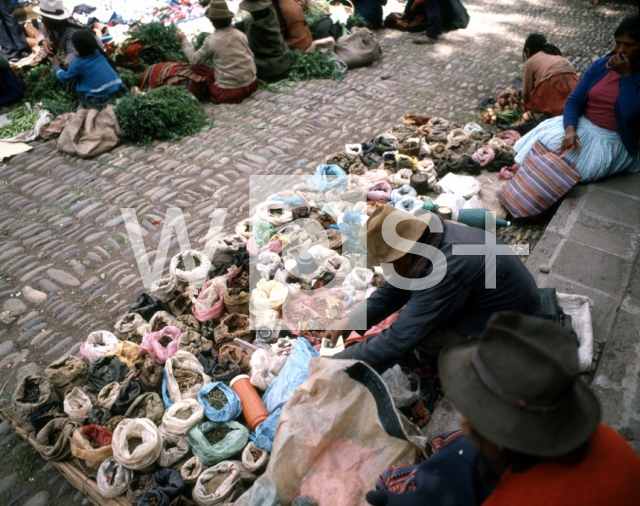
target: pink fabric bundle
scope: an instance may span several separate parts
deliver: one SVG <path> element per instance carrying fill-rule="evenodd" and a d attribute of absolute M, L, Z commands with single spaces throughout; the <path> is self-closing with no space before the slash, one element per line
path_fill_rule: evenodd
<path fill-rule="evenodd" d="M 227 288 L 227 283 L 225 277 L 217 277 L 207 281 L 204 285 L 192 307 L 192 312 L 198 321 L 203 322 L 221 317 L 224 311 L 224 298 Z"/>
<path fill-rule="evenodd" d="M 515 130 L 505 130 L 505 131 L 497 133 L 493 136 L 496 138 L 502 139 L 507 145 L 513 147 L 517 141 L 521 139 L 521 134 Z"/>
<path fill-rule="evenodd" d="M 472 155 L 472 159 L 476 161 L 482 167 L 489 165 L 495 158 L 495 153 L 490 147 L 486 146 L 481 148 Z"/>
<path fill-rule="evenodd" d="M 368 186 L 366 192 L 367 196 L 367 200 L 379 202 L 384 203 L 388 203 L 391 199 L 392 188 L 387 182 L 381 181 Z"/>
<path fill-rule="evenodd" d="M 503 167 L 497 175 L 498 178 L 501 179 L 508 180 L 514 177 L 516 172 L 520 168 L 519 164 L 515 163 L 515 164 L 511 166 L 507 166 Z"/>
<path fill-rule="evenodd" d="M 250 256 L 257 257 L 260 253 L 265 252 L 270 252 L 278 254 L 282 253 L 282 244 L 280 240 L 276 237 L 272 238 L 269 243 L 261 248 L 258 248 L 257 244 L 254 238 L 252 236 L 247 242 L 246 249 Z"/>
<path fill-rule="evenodd" d="M 158 363 L 162 365 L 177 352 L 178 340 L 182 332 L 177 327 L 171 326 L 167 326 L 159 331 L 145 335 L 139 348 L 139 355 L 149 354 Z M 169 337 L 171 341 L 166 348 L 159 342 L 165 336 Z"/>

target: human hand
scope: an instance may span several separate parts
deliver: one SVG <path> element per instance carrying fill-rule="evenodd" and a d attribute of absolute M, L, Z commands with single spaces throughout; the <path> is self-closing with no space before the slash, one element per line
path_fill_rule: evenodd
<path fill-rule="evenodd" d="M 333 324 L 327 329 L 323 335 L 323 338 L 330 340 L 330 347 L 334 348 L 340 336 L 342 335 L 346 337 L 345 334 L 350 333 L 351 330 L 353 330 L 353 323 L 351 319 L 347 317 Z"/>
<path fill-rule="evenodd" d="M 185 34 L 182 31 L 178 31 L 176 35 L 179 41 L 180 40 L 182 43 L 187 38 Z"/>
<path fill-rule="evenodd" d="M 576 132 L 575 126 L 569 125 L 565 130 L 565 137 L 563 140 L 561 145 L 562 149 L 569 149 L 575 146 L 580 147 L 580 143 L 579 138 Z"/>
<path fill-rule="evenodd" d="M 614 71 L 618 73 L 622 78 L 631 74 L 631 63 L 626 54 L 620 53 L 613 56 L 607 63 L 606 68 Z"/>
<path fill-rule="evenodd" d="M 60 63 L 59 59 L 57 55 L 54 55 L 52 59 L 52 63 L 54 67 L 60 67 Z"/>
<path fill-rule="evenodd" d="M 47 55 L 51 56 L 54 55 L 53 49 L 52 48 L 49 42 L 45 40 L 44 39 L 41 43 L 41 47 L 43 48 Z"/>

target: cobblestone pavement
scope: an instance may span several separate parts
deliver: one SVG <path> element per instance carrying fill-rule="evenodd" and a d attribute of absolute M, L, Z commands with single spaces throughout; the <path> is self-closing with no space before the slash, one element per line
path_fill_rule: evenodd
<path fill-rule="evenodd" d="M 76 352 L 90 331 L 110 328 L 144 289 L 123 223 L 120 207 L 136 208 L 152 263 L 167 206 L 182 208 L 192 245 L 202 247 L 212 211 L 217 207 L 229 208 L 226 225 L 229 229 L 249 212 L 248 188 L 250 175 L 310 173 L 325 157 L 347 143 L 367 140 L 398 122 L 407 112 L 446 116 L 462 123 L 478 119 L 477 102 L 507 86 L 522 70 L 521 48 L 525 37 L 533 31 L 545 33 L 551 42 L 559 46 L 580 72 L 612 48 L 614 27 L 631 6 L 604 2 L 595 8 L 585 0 L 465 0 L 472 20 L 468 30 L 447 33 L 436 46 L 415 46 L 410 34 L 385 30 L 378 33 L 384 55 L 372 67 L 351 71 L 343 82 L 315 81 L 280 87 L 277 93 L 263 89 L 241 105 L 206 107 L 216 122 L 212 130 L 176 143 L 160 143 L 149 149 L 124 146 L 90 161 L 60 154 L 52 143 L 35 142 L 33 151 L 17 156 L 0 166 L 0 306 L 3 312 L 0 330 L 0 397 L 8 398 L 18 381 L 29 373 L 39 373 L 54 359 Z M 21 439 L 0 424 L 0 504 L 9 505 L 64 504 L 83 500 L 51 467 L 38 458 L 28 466 L 15 459 Z M 388 10 L 402 11 L 403 5 L 393 3 Z M 170 254 L 179 248 L 174 237 Z"/>

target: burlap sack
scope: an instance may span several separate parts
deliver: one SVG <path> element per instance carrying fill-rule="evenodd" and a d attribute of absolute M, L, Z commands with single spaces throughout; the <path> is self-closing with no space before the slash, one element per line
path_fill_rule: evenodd
<path fill-rule="evenodd" d="M 349 68 L 354 68 L 371 65 L 378 57 L 380 53 L 380 47 L 377 39 L 374 33 L 367 28 L 361 27 L 354 27 L 351 34 L 346 36 L 340 37 L 337 41 L 335 51 L 339 59 L 345 62 Z"/>
<path fill-rule="evenodd" d="M 248 314 L 249 310 L 249 304 L 250 296 L 248 291 L 244 291 L 238 288 L 229 288 L 224 295 L 224 307 L 228 313 L 244 314 Z"/>
<path fill-rule="evenodd" d="M 36 412 L 49 403 L 60 400 L 48 378 L 34 375 L 29 375 L 22 380 L 15 391 L 11 400 L 14 411 L 21 421 L 25 420 L 32 414 Z"/>
<path fill-rule="evenodd" d="M 188 332 L 183 332 L 178 340 L 178 350 L 185 350 L 195 355 L 199 352 L 207 351 L 213 347 L 213 343 L 207 339 L 204 339 L 200 334 L 193 331 L 186 331 Z"/>
<path fill-rule="evenodd" d="M 138 313 L 129 313 L 119 320 L 114 326 L 114 333 L 120 340 L 128 340 L 136 334 L 136 330 L 141 326 L 147 323 Z"/>
<path fill-rule="evenodd" d="M 59 359 L 53 362 L 45 369 L 45 373 L 51 382 L 58 396 L 62 396 L 66 390 L 86 383 L 87 371 L 88 367 L 86 363 L 77 357 L 71 355 Z"/>
<path fill-rule="evenodd" d="M 250 358 L 246 352 L 241 348 L 239 346 L 227 343 L 220 347 L 219 351 L 219 355 L 220 359 L 227 359 L 239 365 L 242 372 L 244 373 L 248 371 L 250 366 Z"/>
<path fill-rule="evenodd" d="M 127 418 L 147 418 L 153 421 L 157 426 L 161 421 L 165 410 L 163 403 L 159 395 L 153 392 L 149 392 L 138 396 L 131 405 L 124 415 Z"/>
<path fill-rule="evenodd" d="M 161 387 L 163 367 L 159 364 L 148 354 L 145 358 L 140 371 L 139 380 L 143 391 L 148 392 L 159 392 Z"/>
<path fill-rule="evenodd" d="M 222 265 L 233 263 L 233 258 L 239 253 L 246 250 L 247 237 L 240 234 L 232 234 L 219 238 L 217 242 L 215 252 L 211 261 L 214 268 L 216 268 Z"/>
<path fill-rule="evenodd" d="M 200 460 L 195 456 L 193 456 L 182 466 L 180 471 L 183 479 L 186 483 L 191 484 L 195 483 L 200 475 L 204 470 L 204 466 Z"/>
<path fill-rule="evenodd" d="M 57 142 L 58 150 L 71 155 L 76 155 L 82 158 L 93 157 L 111 150 L 119 144 L 124 135 L 116 116 L 112 105 L 109 105 L 101 111 L 91 109 L 79 109 L 65 125 Z"/>
<path fill-rule="evenodd" d="M 247 341 L 252 341 L 253 334 L 251 328 L 249 318 L 247 314 L 237 314 L 233 313 L 226 316 L 222 319 L 219 326 L 214 331 L 214 337 L 216 344 L 220 345 L 232 341 L 237 338 Z"/>
<path fill-rule="evenodd" d="M 42 456 L 45 460 L 52 461 L 58 461 L 65 460 L 71 457 L 70 441 L 73 431 L 81 425 L 66 418 L 56 418 L 48 423 L 38 434 L 35 439 L 35 448 Z"/>

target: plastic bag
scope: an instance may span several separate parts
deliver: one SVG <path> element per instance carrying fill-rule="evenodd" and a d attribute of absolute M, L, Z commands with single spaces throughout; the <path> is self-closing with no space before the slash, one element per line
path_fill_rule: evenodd
<path fill-rule="evenodd" d="M 439 194 L 446 193 L 452 193 L 468 199 L 480 192 L 481 187 L 475 177 L 471 176 L 465 176 L 452 173 L 448 173 L 447 175 L 438 181 L 434 188 L 435 193 Z"/>
<path fill-rule="evenodd" d="M 165 372 L 163 382 L 163 394 L 165 406 L 183 399 L 197 399 L 197 394 L 200 389 L 211 381 L 210 377 L 204 373 L 204 369 L 202 365 L 194 355 L 185 351 L 180 350 L 165 363 Z M 184 369 L 199 374 L 202 380 L 182 392 L 174 375 L 174 369 Z"/>
<path fill-rule="evenodd" d="M 462 196 L 457 195 L 453 193 L 442 193 L 435 199 L 434 204 L 435 204 L 441 207 L 448 207 L 452 212 L 452 219 L 457 220 L 460 208 L 462 209 L 466 201 Z"/>
<path fill-rule="evenodd" d="M 120 359 L 112 355 L 97 360 L 90 365 L 87 374 L 87 383 L 95 391 L 100 392 L 105 385 L 114 382 L 120 383 L 130 370 Z"/>
<path fill-rule="evenodd" d="M 113 499 L 125 493 L 133 477 L 133 471 L 124 466 L 111 457 L 102 462 L 98 470 L 96 479 L 98 488 L 102 496 L 106 499 Z"/>
<path fill-rule="evenodd" d="M 343 283 L 342 282 L 343 286 L 351 286 L 358 290 L 363 290 L 367 289 L 373 279 L 374 273 L 371 269 L 357 267 L 352 269 L 349 275 L 348 274 Z"/>
<path fill-rule="evenodd" d="M 137 397 L 141 395 L 142 391 L 140 384 L 134 381 L 129 381 L 128 383 L 124 384 L 118 393 L 112 409 L 115 414 L 124 415 Z"/>
<path fill-rule="evenodd" d="M 212 267 L 211 262 L 205 254 L 199 251 L 193 250 L 187 250 L 179 253 L 172 258 L 170 265 L 170 276 L 174 275 L 180 283 L 187 283 L 192 286 L 199 288 L 203 286 L 208 277 L 209 272 Z"/>
<path fill-rule="evenodd" d="M 259 254 L 257 260 L 255 268 L 263 279 L 270 280 L 278 269 L 282 267 L 282 259 L 280 255 L 269 251 L 266 251 Z"/>
<path fill-rule="evenodd" d="M 270 310 L 277 310 L 285 303 L 288 293 L 288 289 L 284 284 L 273 281 L 268 281 L 261 279 L 251 293 L 250 302 L 250 314 L 256 315 L 263 311 Z"/>
<path fill-rule="evenodd" d="M 78 355 L 85 363 L 90 364 L 96 360 L 104 357 L 108 354 L 114 352 L 119 345 L 120 341 L 115 335 L 110 332 L 102 330 L 90 333 L 86 340 L 81 346 Z"/>
<path fill-rule="evenodd" d="M 35 447 L 45 460 L 52 461 L 61 461 L 71 458 L 70 440 L 73 432 L 81 425 L 66 418 L 55 418 L 45 425 L 45 426 L 37 435 L 35 439 Z"/>
<path fill-rule="evenodd" d="M 238 486 L 240 481 L 240 470 L 238 465 L 230 462 L 221 462 L 221 463 L 204 471 L 199 477 L 193 491 L 193 498 L 196 503 L 201 506 L 213 506 L 223 504 L 228 497 L 232 494 L 236 486 Z M 230 473 L 228 477 L 218 486 L 214 493 L 208 494 L 206 486 L 208 482 L 221 473 Z"/>
<path fill-rule="evenodd" d="M 217 319 L 224 313 L 224 295 L 227 289 L 227 281 L 225 277 L 221 276 L 206 281 L 196 300 L 191 309 L 194 316 L 201 322 L 213 319 Z"/>
<path fill-rule="evenodd" d="M 165 412 L 162 418 L 162 426 L 167 433 L 177 435 L 183 435 L 187 433 L 191 427 L 200 421 L 204 416 L 204 407 L 194 399 L 183 399 L 172 404 Z"/>
<path fill-rule="evenodd" d="M 289 400 L 294 390 L 308 378 L 308 369 L 311 358 L 319 356 L 319 352 L 315 350 L 307 339 L 298 337 L 296 342 L 296 346 L 290 356 L 280 373 L 268 388 L 263 397 L 263 401 L 269 413 L 280 407 Z"/>
<path fill-rule="evenodd" d="M 164 414 L 164 406 L 162 400 L 158 394 L 154 392 L 148 392 L 137 396 L 124 415 L 127 418 L 147 418 L 154 422 L 157 426 L 160 423 Z"/>
<path fill-rule="evenodd" d="M 252 332 L 249 318 L 247 315 L 235 314 L 229 314 L 222 319 L 219 326 L 214 331 L 214 337 L 216 344 L 220 345 L 238 338 L 250 341 Z"/>
<path fill-rule="evenodd" d="M 203 407 L 205 416 L 212 421 L 224 422 L 238 418 L 242 412 L 242 405 L 239 397 L 232 389 L 221 382 L 213 382 L 203 387 L 198 393 L 198 400 Z M 207 395 L 216 388 L 220 390 L 227 399 L 227 403 L 219 409 L 212 406 L 207 399 Z"/>
<path fill-rule="evenodd" d="M 112 456 L 112 449 L 111 445 L 112 437 L 112 433 L 106 429 L 98 425 L 89 425 L 76 429 L 73 433 L 70 442 L 71 453 L 76 457 L 84 461 L 89 468 L 98 469 L 103 461 Z M 93 447 L 98 444 L 98 448 Z"/>
<path fill-rule="evenodd" d="M 290 401 L 283 408 L 267 470 L 235 504 L 239 506 L 274 506 L 278 504 L 290 504 L 294 497 L 305 495 L 313 498 L 321 505 L 344 506 L 366 504 L 365 495 L 374 485 L 377 476 L 390 465 L 414 464 L 426 451 L 427 441 L 418 428 L 412 424 L 396 409 L 384 383 L 376 371 L 361 361 L 313 359 L 308 370 L 309 380 L 297 388 Z M 324 416 L 309 416 L 309 413 L 322 413 Z M 335 471 L 349 469 L 348 473 Z"/>
<path fill-rule="evenodd" d="M 135 336 L 137 329 L 148 323 L 137 313 L 128 313 L 114 324 L 114 335 L 121 340 L 127 340 Z"/>
<path fill-rule="evenodd" d="M 61 358 L 51 363 L 45 370 L 45 374 L 53 386 L 58 396 L 62 396 L 66 390 L 70 389 L 76 386 L 80 386 L 86 382 L 86 378 L 88 366 L 85 362 L 74 356 L 70 355 L 69 356 Z"/>
<path fill-rule="evenodd" d="M 253 217 L 255 221 L 253 229 L 253 238 L 256 239 L 256 226 L 260 221 L 267 222 L 274 226 L 282 225 L 292 221 L 293 218 L 292 213 L 288 206 L 282 202 L 274 201 L 265 201 L 256 205 L 255 209 L 255 213 Z"/>
<path fill-rule="evenodd" d="M 148 419 L 143 418 L 141 419 L 125 419 L 118 425 L 113 434 L 112 445 L 114 458 L 120 463 L 133 470 L 142 470 L 151 466 L 158 458 L 162 450 L 162 436 L 152 421 Z M 129 450 L 129 439 L 133 438 L 142 438 L 142 443 L 131 452 Z"/>
<path fill-rule="evenodd" d="M 66 396 L 63 403 L 65 412 L 71 420 L 81 423 L 84 422 L 91 412 L 92 408 L 92 402 L 88 395 L 79 387 L 74 387 Z"/>
<path fill-rule="evenodd" d="M 288 358 L 286 355 L 277 355 L 270 350 L 262 349 L 258 349 L 251 357 L 250 367 L 251 375 L 251 384 L 257 388 L 264 391 L 268 388 L 282 370 Z"/>
<path fill-rule="evenodd" d="M 118 346 L 115 351 L 108 355 L 115 355 L 124 363 L 130 368 L 135 366 L 136 363 L 141 360 L 139 353 L 139 345 L 129 341 L 122 341 Z"/>
<path fill-rule="evenodd" d="M 244 449 L 242 455 L 242 463 L 248 471 L 255 472 L 266 465 L 269 459 L 269 453 L 266 451 L 257 447 L 253 442 L 249 442 L 247 446 Z M 254 454 L 259 454 L 259 457 L 255 458 Z"/>
<path fill-rule="evenodd" d="M 272 451 L 273 444 L 281 412 L 281 408 L 277 408 L 269 415 L 270 416 L 257 426 L 255 431 L 250 433 L 249 436 L 250 440 L 258 447 L 268 452 Z"/>
<path fill-rule="evenodd" d="M 176 326 L 167 326 L 156 332 L 145 335 L 139 349 L 139 354 L 150 354 L 158 364 L 163 364 L 172 356 L 176 353 L 178 346 L 178 342 L 181 332 Z M 165 337 L 171 340 L 164 346 L 160 341 Z"/>
<path fill-rule="evenodd" d="M 247 443 L 248 439 L 248 432 L 247 428 L 235 421 L 229 421 L 227 422 L 201 422 L 192 427 L 187 436 L 193 452 L 205 466 L 212 466 L 230 457 L 236 453 L 241 451 Z M 211 430 L 220 429 L 225 428 L 233 429 L 223 439 L 212 445 L 204 435 Z"/>
<path fill-rule="evenodd" d="M 163 446 L 162 451 L 158 460 L 159 465 L 164 468 L 174 468 L 178 469 L 182 467 L 183 461 L 191 454 L 191 450 L 187 440 L 185 437 L 172 434 L 169 434 L 163 437 Z"/>
<path fill-rule="evenodd" d="M 187 461 L 181 468 L 180 472 L 183 479 L 186 483 L 191 484 L 195 483 L 200 475 L 204 471 L 204 467 L 202 463 L 198 458 L 199 457 L 194 456 Z"/>
<path fill-rule="evenodd" d="M 414 391 L 411 388 L 411 382 L 402 371 L 400 366 L 397 363 L 395 366 L 385 371 L 381 376 L 389 391 L 397 408 L 407 407 L 409 406 L 422 397 L 419 383 Z"/>
<path fill-rule="evenodd" d="M 48 378 L 34 375 L 28 375 L 19 384 L 12 396 L 12 406 L 16 414 L 22 421 L 27 419 L 29 416 L 38 411 L 47 404 L 60 400 Z M 33 395 L 37 393 L 37 396 Z"/>
<path fill-rule="evenodd" d="M 99 392 L 97 399 L 97 405 L 111 411 L 119 392 L 121 388 L 120 384 L 116 382 L 112 382 L 104 386 Z"/>
<path fill-rule="evenodd" d="M 309 185 L 315 185 L 322 193 L 335 189 L 341 189 L 345 187 L 347 182 L 347 177 L 345 172 L 337 165 L 321 165 L 316 168 L 314 176 L 306 182 Z"/>
<path fill-rule="evenodd" d="M 179 472 L 172 469 L 162 469 L 153 474 L 153 480 L 154 488 L 163 492 L 171 499 L 173 499 L 186 492 L 186 486 Z"/>

